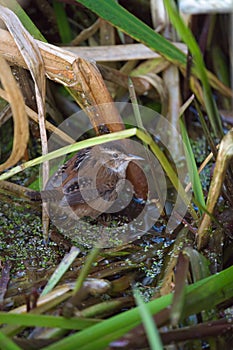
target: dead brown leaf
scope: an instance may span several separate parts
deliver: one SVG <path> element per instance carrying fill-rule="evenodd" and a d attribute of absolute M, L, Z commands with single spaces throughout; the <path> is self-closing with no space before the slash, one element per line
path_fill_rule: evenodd
<path fill-rule="evenodd" d="M 14 138 L 12 152 L 10 156 L 5 163 L 0 165 L 0 171 L 3 171 L 11 166 L 15 165 L 23 156 L 26 149 L 29 137 L 29 133 L 28 120 L 26 113 L 24 100 L 20 90 L 12 74 L 9 66 L 6 62 L 2 56 L 0 56 L 0 79 L 7 95 L 8 96 L 8 100 L 11 106 L 13 116 L 14 124 Z"/>

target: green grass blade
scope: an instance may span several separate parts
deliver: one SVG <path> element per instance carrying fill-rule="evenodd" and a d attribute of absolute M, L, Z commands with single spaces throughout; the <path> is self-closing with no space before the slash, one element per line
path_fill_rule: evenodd
<path fill-rule="evenodd" d="M 9 338 L 0 331 L 0 349 L 5 350 L 20 350 L 22 349 L 18 346 Z"/>
<path fill-rule="evenodd" d="M 55 14 L 59 32 L 62 42 L 63 43 L 67 43 L 71 42 L 72 38 L 72 35 L 71 30 L 67 17 L 64 6 L 64 4 L 55 0 L 53 2 L 53 7 Z"/>
<path fill-rule="evenodd" d="M 140 313 L 138 308 L 133 309 L 112 317 L 98 324 L 88 328 L 81 332 L 70 335 L 70 336 L 44 348 L 44 350 L 55 350 L 59 348 L 59 350 L 75 349 L 77 348 L 80 350 L 105 349 L 111 341 L 118 339 L 126 333 L 141 323 Z M 231 267 L 215 275 L 206 278 L 187 287 L 185 291 L 185 302 L 183 318 L 193 314 L 198 313 L 204 310 L 210 310 L 220 303 L 231 298 L 233 295 L 233 267 Z M 149 311 L 154 315 L 171 304 L 172 300 L 173 294 L 168 294 L 152 301 L 147 304 Z"/>
<path fill-rule="evenodd" d="M 56 158 L 82 149 L 88 147 L 107 142 L 112 141 L 123 139 L 129 137 L 135 136 L 137 132 L 136 127 L 131 129 L 125 130 L 118 132 L 116 132 L 95 137 L 70 145 L 66 146 L 54 151 L 47 154 L 34 159 L 15 167 L 4 173 L 0 175 L 0 181 L 7 179 L 16 174 L 28 168 Z"/>
<path fill-rule="evenodd" d="M 75 286 L 73 291 L 73 295 L 74 295 L 79 291 L 82 286 L 85 279 L 88 275 L 92 266 L 95 262 L 96 259 L 100 252 L 100 248 L 98 247 L 94 247 L 90 252 L 83 267 L 82 268 L 80 273 L 76 281 Z"/>
<path fill-rule="evenodd" d="M 144 327 L 147 334 L 149 345 L 150 343 L 150 349 L 153 350 L 162 350 L 163 346 L 155 323 L 147 307 L 139 293 L 138 290 L 135 290 L 134 296 L 137 302 L 137 303 Z"/>
<path fill-rule="evenodd" d="M 56 269 L 50 278 L 48 282 L 42 292 L 40 296 L 43 296 L 50 292 L 56 285 L 65 273 L 70 267 L 73 262 L 76 258 L 80 252 L 80 250 L 76 247 L 72 247 L 69 253 L 64 256 L 64 257 L 60 263 L 56 268 Z"/>
<path fill-rule="evenodd" d="M 18 325 L 26 327 L 45 327 L 56 328 L 67 329 L 82 330 L 95 324 L 100 322 L 99 320 L 95 319 L 82 318 L 74 317 L 69 319 L 61 316 L 42 315 L 30 313 L 24 314 L 19 314 L 11 312 L 0 312 L 0 324 Z M 9 334 L 5 330 L 5 328 L 2 328 L 1 331 L 5 336 Z"/>
<path fill-rule="evenodd" d="M 141 42 L 151 48 L 155 51 L 158 52 L 168 60 L 174 62 L 179 65 L 180 64 L 186 64 L 186 58 L 185 54 L 163 37 L 157 33 L 151 28 L 121 6 L 114 0 L 99 0 L 95 1 L 91 0 L 75 0 L 80 3 L 81 3 L 88 8 L 106 20 L 119 29 L 128 34 L 136 40 Z"/>
<path fill-rule="evenodd" d="M 186 147 L 185 146 L 186 159 L 191 182 L 194 193 L 194 196 L 196 200 L 196 202 L 202 204 L 199 208 L 200 213 L 203 214 L 202 206 L 204 208 L 206 207 L 205 202 L 204 196 L 200 179 L 197 168 L 195 159 L 189 139 L 186 128 L 182 119 L 180 119 L 180 125 L 182 137 L 184 143 Z"/>

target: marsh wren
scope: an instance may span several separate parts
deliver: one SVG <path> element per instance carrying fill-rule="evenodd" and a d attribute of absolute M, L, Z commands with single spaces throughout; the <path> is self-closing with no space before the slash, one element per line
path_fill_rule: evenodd
<path fill-rule="evenodd" d="M 132 161 L 142 160 L 143 158 L 126 153 L 124 149 L 117 142 L 112 142 L 105 144 L 83 149 L 78 152 L 70 159 L 60 167 L 56 173 L 52 175 L 47 184 L 44 191 L 40 191 L 42 200 L 64 209 L 66 213 L 71 212 L 67 215 L 76 215 L 77 219 L 87 216 L 92 218 L 96 218 L 102 213 L 106 212 L 112 205 L 124 187 L 124 180 L 126 176 L 126 171 L 128 164 Z"/>

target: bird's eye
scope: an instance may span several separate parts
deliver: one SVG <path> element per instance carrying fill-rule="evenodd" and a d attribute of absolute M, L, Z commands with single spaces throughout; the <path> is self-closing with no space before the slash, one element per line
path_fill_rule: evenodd
<path fill-rule="evenodd" d="M 118 153 L 113 153 L 113 156 L 115 159 L 118 158 Z"/>

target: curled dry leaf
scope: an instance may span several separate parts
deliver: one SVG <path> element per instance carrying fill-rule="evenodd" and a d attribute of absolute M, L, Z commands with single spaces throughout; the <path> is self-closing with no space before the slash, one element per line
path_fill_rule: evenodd
<path fill-rule="evenodd" d="M 27 146 L 29 135 L 28 119 L 26 113 L 25 108 L 25 104 L 20 90 L 11 72 L 10 68 L 4 59 L 0 55 L 0 79 L 5 90 L 7 94 L 10 105 L 11 105 L 14 123 L 14 138 L 12 152 L 10 156 L 5 163 L 0 165 L 0 171 L 3 171 L 8 168 L 16 164 L 23 156 Z"/>

